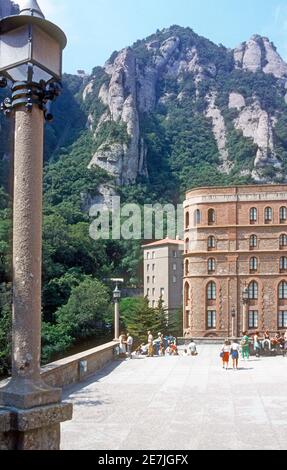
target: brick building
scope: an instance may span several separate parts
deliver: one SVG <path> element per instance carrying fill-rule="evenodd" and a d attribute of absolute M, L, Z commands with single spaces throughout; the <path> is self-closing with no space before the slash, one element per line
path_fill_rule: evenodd
<path fill-rule="evenodd" d="M 172 240 L 166 237 L 166 239 L 154 242 L 143 246 L 144 254 L 144 294 L 149 300 L 150 307 L 157 307 L 160 296 L 163 299 L 165 308 L 170 312 L 175 312 L 182 308 L 182 300 L 183 296 L 182 291 L 183 267 L 183 248 L 184 242 L 180 240 Z"/>
<path fill-rule="evenodd" d="M 267 330 L 274 332 L 287 329 L 287 185 L 259 185 L 228 188 L 203 188 L 188 192 L 184 205 L 185 217 L 184 284 L 184 331 L 195 337 L 206 337 L 211 336 L 226 337 L 232 334 L 241 335 L 245 319 L 250 331 Z M 248 291 L 244 314 L 243 291 Z"/>

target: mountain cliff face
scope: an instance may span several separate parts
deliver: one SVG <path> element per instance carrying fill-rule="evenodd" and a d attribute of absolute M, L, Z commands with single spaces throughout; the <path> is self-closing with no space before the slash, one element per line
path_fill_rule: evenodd
<path fill-rule="evenodd" d="M 82 97 L 88 116 L 88 125 L 95 139 L 95 151 L 89 167 L 98 166 L 114 176 L 118 185 L 126 185 L 151 176 L 155 169 L 159 170 L 163 159 L 172 174 L 186 187 L 197 183 L 195 172 L 205 172 L 206 166 L 211 164 L 221 175 L 226 175 L 226 181 L 236 178 L 261 182 L 286 180 L 287 136 L 283 129 L 287 116 L 287 108 L 285 100 L 287 77 L 287 65 L 278 54 L 274 45 L 266 38 L 257 35 L 233 50 L 218 46 L 195 34 L 191 29 L 175 26 L 162 31 L 119 52 L 115 52 L 103 68 L 96 68 L 84 88 Z"/>
<path fill-rule="evenodd" d="M 183 197 L 185 190 L 201 185 L 222 185 L 261 182 L 286 182 L 287 176 L 287 64 L 282 60 L 275 47 L 267 38 L 256 35 L 233 50 L 217 45 L 194 33 L 191 29 L 172 26 L 113 54 L 103 67 L 96 67 L 90 76 L 82 75 L 76 76 L 68 75 L 64 76 L 64 93 L 54 106 L 55 122 L 46 126 L 46 161 L 52 163 L 50 172 L 47 164 L 48 179 L 53 189 L 53 179 L 57 172 L 54 163 L 68 158 L 72 165 L 74 152 L 83 154 L 81 171 L 85 172 L 87 167 L 102 180 L 102 184 L 94 191 L 90 190 L 91 176 L 87 177 L 89 183 L 85 194 L 85 178 L 81 180 L 81 193 L 85 199 L 85 208 L 94 201 L 99 189 L 105 200 L 114 191 L 123 191 L 130 199 L 157 200 L 164 195 L 164 199 L 177 201 Z M 7 137 L 7 122 L 0 116 L 0 163 L 8 160 Z M 11 2 L 2 0 L 1 7 L 11 7 Z M 6 96 L 7 90 L 0 90 L 0 97 Z M 78 159 L 74 163 L 76 175 L 79 163 Z M 67 184 L 63 181 L 56 184 L 60 187 Z"/>

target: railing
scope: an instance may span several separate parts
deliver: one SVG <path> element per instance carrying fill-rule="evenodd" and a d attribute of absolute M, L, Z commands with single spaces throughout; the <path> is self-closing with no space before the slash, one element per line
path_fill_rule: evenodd
<path fill-rule="evenodd" d="M 61 388 L 81 382 L 91 375 L 99 371 L 116 358 L 117 354 L 117 350 L 119 343 L 115 341 L 103 345 L 61 360 L 57 361 L 46 366 L 42 370 L 41 375 L 45 383 L 53 387 L 57 387 Z"/>

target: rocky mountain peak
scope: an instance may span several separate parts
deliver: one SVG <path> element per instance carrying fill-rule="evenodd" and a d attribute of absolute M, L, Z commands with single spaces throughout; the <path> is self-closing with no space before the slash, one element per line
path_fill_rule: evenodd
<path fill-rule="evenodd" d="M 255 175 L 257 180 L 265 181 L 264 168 L 271 166 L 279 173 L 283 163 L 276 156 L 276 142 L 274 131 L 278 121 L 278 113 L 264 102 L 264 96 L 271 93 L 269 80 L 273 80 L 273 92 L 284 106 L 282 90 L 287 79 L 287 65 L 280 56 L 274 44 L 267 38 L 256 34 L 233 51 L 199 36 L 189 28 L 183 28 L 176 25 L 163 30 L 120 51 L 114 53 L 106 63 L 100 75 L 92 76 L 84 91 L 84 100 L 97 101 L 102 109 L 100 115 L 89 114 L 89 125 L 99 145 L 91 161 L 91 166 L 100 166 L 115 177 L 118 185 L 135 183 L 139 176 L 147 177 L 149 152 L 142 124 L 161 109 L 162 118 L 168 122 L 173 107 L 184 109 L 186 102 L 190 102 L 190 115 L 201 113 L 214 138 L 214 144 L 217 148 L 219 161 L 218 167 L 225 173 L 229 175 L 236 166 L 230 151 L 230 132 L 236 132 L 249 146 L 253 143 L 250 168 L 242 173 Z M 226 121 L 228 112 L 235 114 L 231 121 Z M 122 138 L 114 138 L 115 126 Z M 267 83 L 265 92 L 261 91 L 262 81 Z M 245 93 L 242 89 L 242 79 L 245 83 Z M 254 74 L 254 80 L 250 80 L 250 72 Z M 98 136 L 109 135 L 104 140 Z M 260 85 L 256 86 L 257 74 Z M 112 129 L 112 134 L 107 133 L 107 129 Z M 97 83 L 102 81 L 101 87 L 97 87 Z M 262 80 L 262 73 L 267 77 Z M 257 96 L 261 93 L 263 98 Z"/>
<path fill-rule="evenodd" d="M 243 43 L 234 50 L 235 67 L 241 69 L 248 71 L 255 72 L 262 71 L 267 74 L 273 74 L 276 78 L 287 79 L 287 65 L 280 56 L 275 46 L 268 38 L 257 35 L 253 35 L 249 41 Z"/>

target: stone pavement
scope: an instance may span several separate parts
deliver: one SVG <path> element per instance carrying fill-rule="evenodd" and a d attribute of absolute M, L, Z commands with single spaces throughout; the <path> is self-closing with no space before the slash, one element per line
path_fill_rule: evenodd
<path fill-rule="evenodd" d="M 269 358 L 259 359 L 253 358 L 248 362 L 239 364 L 243 368 L 238 371 L 226 371 L 222 369 L 219 356 L 219 346 L 204 345 L 199 347 L 199 356 L 195 358 L 191 357 L 146 358 L 114 363 L 108 366 L 99 374 L 80 385 L 74 386 L 65 391 L 64 399 L 74 403 L 74 420 L 62 425 L 62 449 L 97 450 L 233 450 L 287 450 L 287 358 Z"/>

